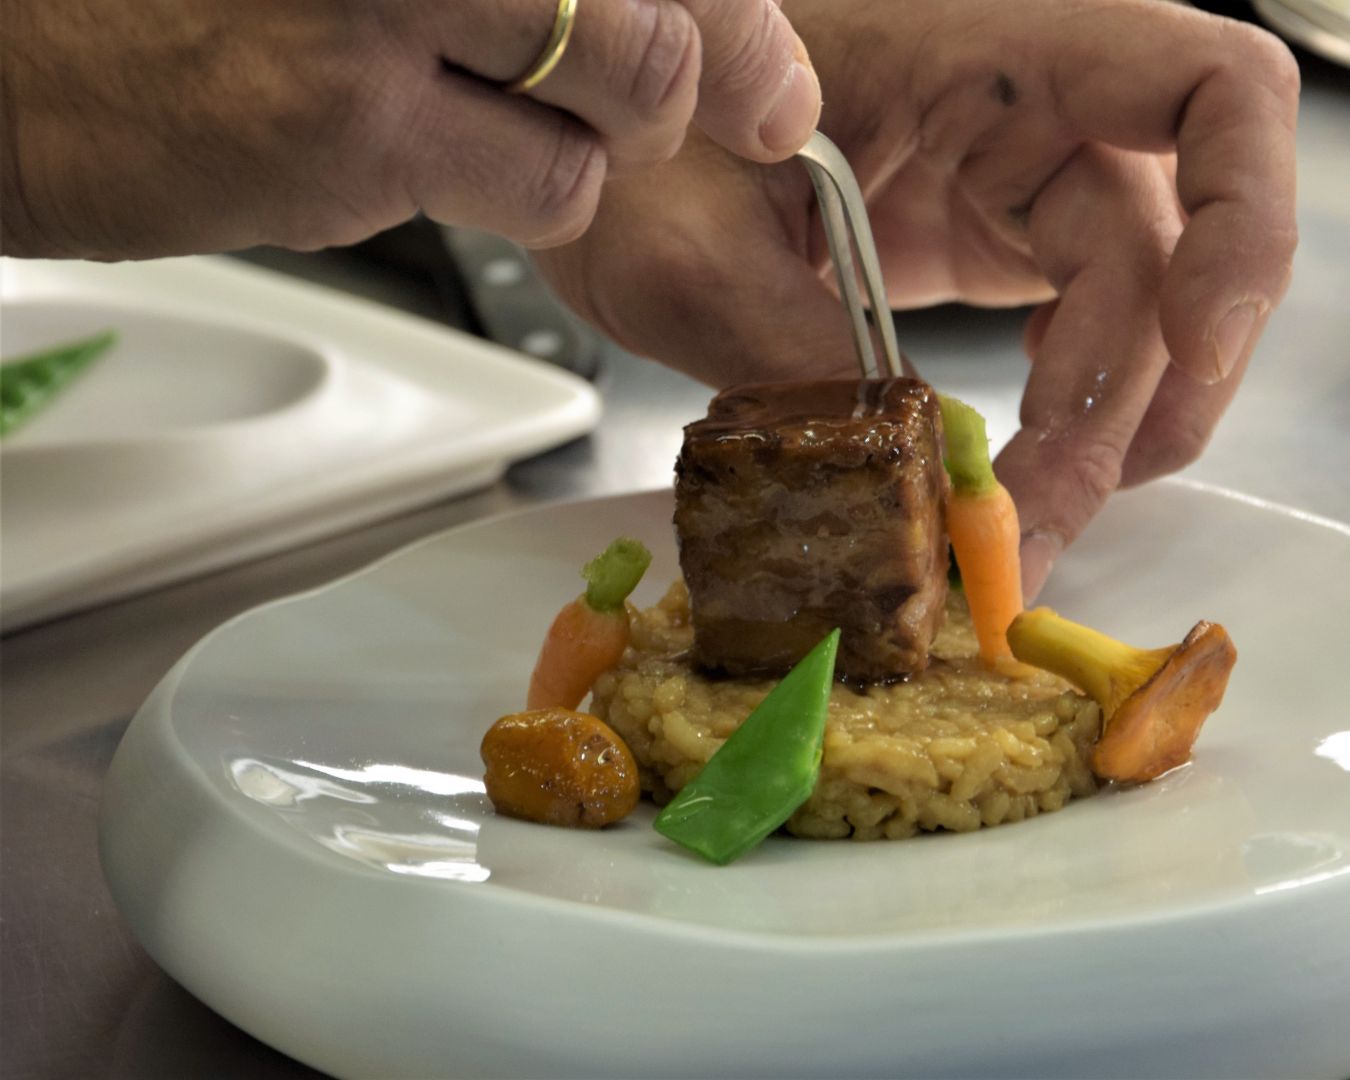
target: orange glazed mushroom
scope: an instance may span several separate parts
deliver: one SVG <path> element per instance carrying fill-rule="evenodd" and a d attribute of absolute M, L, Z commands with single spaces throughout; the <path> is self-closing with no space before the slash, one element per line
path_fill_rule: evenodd
<path fill-rule="evenodd" d="M 1135 649 L 1096 631 L 1066 619 L 1045 607 L 1018 614 L 1008 629 L 1008 641 L 1017 659 L 1060 675 L 1095 699 L 1103 711 L 1103 733 L 1092 753 L 1091 768 L 1101 778 L 1123 782 L 1148 781 L 1187 761 L 1203 722 L 1220 705 L 1237 652 L 1222 625 L 1199 621 L 1178 645 L 1154 650 Z"/>

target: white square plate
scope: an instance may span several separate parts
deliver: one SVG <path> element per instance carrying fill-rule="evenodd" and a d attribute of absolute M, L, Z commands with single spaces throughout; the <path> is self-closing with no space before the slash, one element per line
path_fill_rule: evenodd
<path fill-rule="evenodd" d="M 6 630 L 279 549 L 495 481 L 509 463 L 589 431 L 599 419 L 599 398 L 585 381 L 466 335 L 376 304 L 221 258 L 193 258 L 121 264 L 0 260 L 5 358 L 110 328 L 120 335 L 115 347 L 3 444 L 3 545 L 0 587 Z"/>

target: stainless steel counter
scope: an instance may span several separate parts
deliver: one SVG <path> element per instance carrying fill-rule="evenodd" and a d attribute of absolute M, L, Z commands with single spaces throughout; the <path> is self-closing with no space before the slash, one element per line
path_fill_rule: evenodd
<path fill-rule="evenodd" d="M 95 827 L 101 779 L 128 720 L 161 676 L 192 643 L 229 616 L 267 600 L 323 583 L 429 532 L 549 500 L 655 487 L 668 483 L 682 424 L 702 412 L 709 391 L 680 376 L 611 350 L 603 383 L 607 415 L 596 435 L 515 467 L 492 489 L 328 541 L 9 636 L 3 640 L 3 758 L 0 788 L 0 944 L 3 948 L 1 1073 L 8 1078 L 300 1077 L 318 1075 L 263 1046 L 211 1013 L 155 967 L 128 935 L 104 888 L 96 854 Z M 1271 324 L 1244 388 L 1204 460 L 1188 475 L 1345 521 L 1350 516 L 1350 73 L 1316 63 L 1307 68 L 1300 134 L 1302 240 L 1292 291 Z M 1014 314 L 944 310 L 901 318 L 900 340 L 929 378 L 987 410 L 996 441 L 1012 432 L 1025 364 L 1020 351 L 1020 320 Z"/>

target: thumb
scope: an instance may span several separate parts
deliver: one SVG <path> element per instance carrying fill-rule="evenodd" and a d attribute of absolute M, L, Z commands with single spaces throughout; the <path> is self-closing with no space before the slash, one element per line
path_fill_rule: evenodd
<path fill-rule="evenodd" d="M 763 162 L 782 161 L 801 148 L 817 124 L 821 109 L 821 87 L 804 45 L 775 1 L 769 0 L 681 0 L 700 28 L 702 44 L 702 66 L 696 120 L 702 130 L 727 149 L 752 160 Z"/>

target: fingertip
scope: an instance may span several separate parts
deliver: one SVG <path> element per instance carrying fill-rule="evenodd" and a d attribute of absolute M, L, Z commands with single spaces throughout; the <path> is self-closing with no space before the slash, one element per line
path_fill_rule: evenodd
<path fill-rule="evenodd" d="M 1023 534 L 1020 547 L 1023 599 L 1025 607 L 1031 605 L 1038 596 L 1063 549 L 1063 540 L 1056 535 L 1042 530 L 1032 529 Z"/>
<path fill-rule="evenodd" d="M 1159 319 L 1173 365 L 1201 385 L 1211 385 L 1228 380 L 1254 348 L 1271 312 L 1288 288 L 1299 235 L 1291 204 L 1278 195 L 1259 199 L 1251 197 L 1255 207 L 1234 198 L 1214 200 L 1194 212 L 1177 243 L 1159 293 Z"/>
<path fill-rule="evenodd" d="M 776 98 L 759 126 L 757 134 L 760 145 L 769 162 L 786 159 L 801 149 L 817 126 L 822 108 L 821 89 L 817 75 L 808 62 L 799 59 L 794 61 Z"/>
<path fill-rule="evenodd" d="M 1236 304 L 1218 320 L 1210 334 L 1210 338 L 1215 360 L 1213 383 L 1220 381 L 1228 376 L 1248 353 L 1253 345 L 1269 305 L 1262 302 L 1249 300 Z"/>
<path fill-rule="evenodd" d="M 1119 485 L 1124 448 L 1113 445 L 1098 431 L 1082 431 L 1066 436 L 1050 437 L 1042 430 L 1023 427 L 994 460 L 995 473 L 1012 494 L 1018 511 L 1024 600 L 1029 604 L 1039 593 L 1061 554 L 1081 533 Z"/>
<path fill-rule="evenodd" d="M 1169 345 L 1173 365 L 1202 386 L 1213 386 L 1228 379 L 1252 353 L 1270 313 L 1271 305 L 1262 299 L 1247 298 L 1238 301 L 1220 312 L 1201 333 L 1199 344 L 1190 344 L 1184 341 Z"/>
<path fill-rule="evenodd" d="M 703 67 L 696 121 L 715 142 L 743 158 L 766 164 L 783 161 L 801 149 L 818 124 L 822 105 L 820 83 L 804 44 L 787 17 L 772 0 L 696 0 L 684 0 L 694 6 L 703 36 Z"/>

